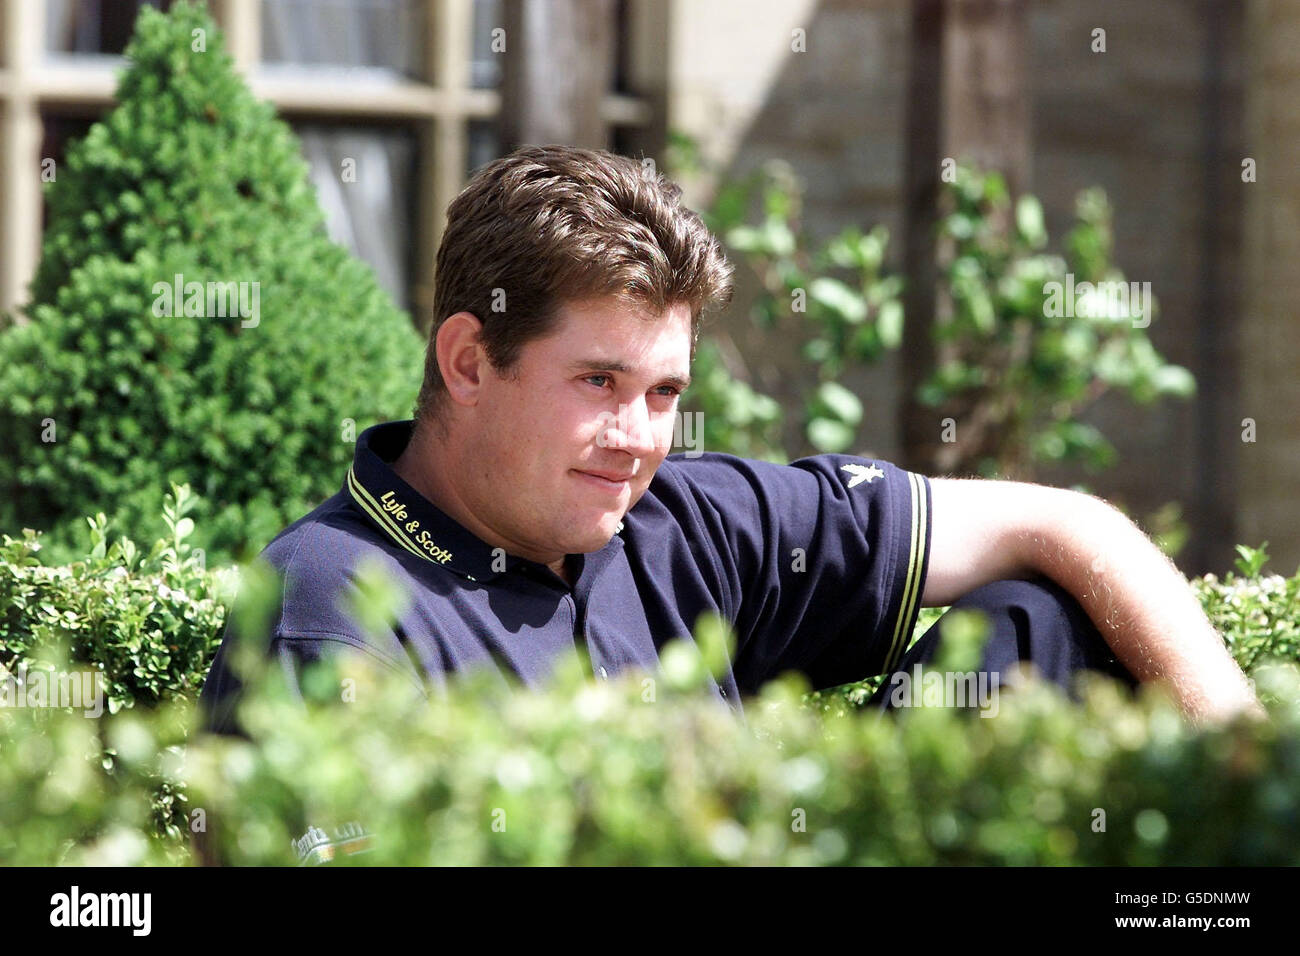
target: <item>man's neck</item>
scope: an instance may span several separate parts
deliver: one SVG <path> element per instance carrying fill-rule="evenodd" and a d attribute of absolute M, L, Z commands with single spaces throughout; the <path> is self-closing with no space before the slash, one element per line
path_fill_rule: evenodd
<path fill-rule="evenodd" d="M 571 588 L 575 585 L 574 584 L 567 554 L 556 564 L 550 565 L 551 569 Z"/>
<path fill-rule="evenodd" d="M 489 533 L 475 520 L 469 507 L 463 503 L 445 471 L 429 467 L 432 461 L 456 461 L 454 454 L 448 451 L 446 445 L 417 423 L 406 446 L 392 465 L 393 471 L 423 497 L 444 513 L 489 544 L 497 544 L 484 536 Z"/>
<path fill-rule="evenodd" d="M 417 424 L 406 447 L 392 464 L 393 471 L 424 498 L 486 543 L 501 546 L 499 542 L 484 536 L 492 534 L 475 520 L 470 509 L 462 501 L 444 475 L 428 465 L 431 461 L 460 460 L 447 450 L 447 445 Z M 548 565 L 568 586 L 574 586 L 566 555 Z"/>
<path fill-rule="evenodd" d="M 438 488 L 438 481 L 428 465 L 431 455 L 437 453 L 426 433 L 416 421 L 410 439 L 401 453 L 392 464 L 393 472 L 430 502 L 450 516 L 455 517 L 454 509 L 448 506 L 447 495 Z"/>

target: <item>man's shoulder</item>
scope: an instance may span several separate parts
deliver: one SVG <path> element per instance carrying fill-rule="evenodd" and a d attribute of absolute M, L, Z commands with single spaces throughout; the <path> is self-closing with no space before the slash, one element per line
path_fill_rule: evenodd
<path fill-rule="evenodd" d="M 345 493 L 341 491 L 281 531 L 259 555 L 259 560 L 274 570 L 283 582 L 286 616 L 285 625 L 292 627 L 302 611 L 312 607 L 318 599 L 330 597 L 351 586 L 358 566 L 363 562 L 376 563 L 396 572 L 399 564 L 385 548 L 381 538 L 365 518 L 350 505 Z"/>
<path fill-rule="evenodd" d="M 303 662 L 317 659 L 329 648 L 349 645 L 400 669 L 404 663 L 399 650 L 376 644 L 356 614 L 357 575 L 361 562 L 374 561 L 394 575 L 401 572 L 398 561 L 388 554 L 374 531 L 341 491 L 281 531 L 260 553 L 254 564 L 273 577 L 264 583 L 278 588 L 267 635 L 284 660 Z M 231 613 L 224 639 L 202 691 L 202 707 L 216 714 L 206 725 L 220 733 L 236 732 L 230 704 L 219 702 L 237 697 L 241 683 L 229 668 L 230 645 L 248 635 L 239 629 L 240 614 Z M 260 587 L 241 587 L 240 601 L 270 600 Z M 262 577 L 250 566 L 243 570 L 252 577 Z M 261 627 L 258 614 L 249 619 Z"/>
<path fill-rule="evenodd" d="M 741 457 L 733 454 L 721 452 L 680 452 L 666 456 L 660 464 L 648 490 L 648 494 L 663 493 L 672 488 L 680 489 L 695 486 L 705 486 L 742 478 L 757 469 L 760 473 L 771 467 L 778 467 L 769 462 Z"/>
<path fill-rule="evenodd" d="M 724 529 L 737 530 L 736 524 L 746 522 L 756 513 L 753 504 L 764 486 L 777 479 L 772 469 L 786 469 L 790 467 L 762 460 L 745 458 L 724 452 L 688 452 L 669 455 L 660 464 L 646 492 L 624 518 L 634 533 L 659 537 L 675 527 L 690 535 L 704 532 L 714 536 Z"/>
<path fill-rule="evenodd" d="M 724 494 L 742 489 L 761 490 L 768 487 L 784 489 L 809 483 L 812 479 L 835 479 L 834 484 L 853 486 L 902 471 L 884 459 L 836 453 L 823 453 L 807 456 L 785 463 L 718 452 L 687 452 L 668 455 L 660 465 L 648 493 L 671 494 L 674 489 L 688 489 L 696 492 Z"/>
<path fill-rule="evenodd" d="M 631 527 L 640 533 L 660 534 L 669 523 L 727 541 L 764 538 L 775 528 L 795 536 L 807 536 L 838 522 L 847 532 L 877 524 L 883 513 L 898 514 L 915 510 L 916 484 L 905 470 L 885 460 L 838 453 L 813 454 L 785 463 L 718 452 L 674 453 L 663 460 L 645 495 L 628 513 Z"/>

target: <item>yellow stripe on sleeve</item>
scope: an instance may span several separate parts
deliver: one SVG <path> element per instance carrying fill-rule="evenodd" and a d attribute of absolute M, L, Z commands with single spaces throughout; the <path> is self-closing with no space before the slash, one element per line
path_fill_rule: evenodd
<path fill-rule="evenodd" d="M 893 671 L 906 648 L 910 635 L 907 631 L 919 604 L 921 593 L 921 579 L 924 566 L 928 519 L 925 490 L 922 477 L 914 473 L 907 472 L 911 494 L 911 519 L 909 556 L 902 599 L 891 642 L 882 673 L 889 673 Z"/>

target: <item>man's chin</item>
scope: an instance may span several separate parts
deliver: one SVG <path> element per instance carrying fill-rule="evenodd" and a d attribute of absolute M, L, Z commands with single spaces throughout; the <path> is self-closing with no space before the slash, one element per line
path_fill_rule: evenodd
<path fill-rule="evenodd" d="M 570 546 L 566 549 L 566 553 L 589 553 L 601 550 L 609 543 L 618 530 L 620 519 L 613 517 L 596 525 L 587 533 L 580 536 L 570 536 Z"/>

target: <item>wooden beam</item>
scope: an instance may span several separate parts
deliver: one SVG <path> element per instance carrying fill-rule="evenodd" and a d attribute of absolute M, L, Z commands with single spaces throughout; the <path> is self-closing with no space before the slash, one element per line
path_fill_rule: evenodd
<path fill-rule="evenodd" d="M 1178 556 L 1181 567 L 1196 574 L 1231 566 L 1238 531 L 1235 506 L 1240 491 L 1237 452 L 1241 447 L 1239 417 L 1240 365 L 1238 333 L 1242 305 L 1232 289 L 1235 271 L 1233 246 L 1239 242 L 1239 232 L 1227 224 L 1242 213 L 1224 183 L 1237 185 L 1240 156 L 1231 152 L 1233 145 L 1242 141 L 1239 119 L 1243 110 L 1241 88 L 1227 88 L 1225 66 L 1241 48 L 1245 14 L 1239 5 L 1215 0 L 1200 0 L 1202 35 L 1201 155 L 1202 171 L 1200 235 L 1200 314 L 1204 318 L 1196 324 L 1195 466 L 1189 514 L 1191 532 L 1186 551 Z"/>
<path fill-rule="evenodd" d="M 636 128 L 628 140 L 628 148 L 634 156 L 644 155 L 662 158 L 667 142 L 669 115 L 669 92 L 671 84 L 671 66 L 669 54 L 670 19 L 672 4 L 655 0 L 627 0 L 628 56 L 627 73 L 633 97 L 628 97 L 636 105 L 636 115 L 625 117 L 606 114 L 605 119 L 608 124 Z M 682 183 L 683 188 L 692 199 L 693 183 Z"/>
<path fill-rule="evenodd" d="M 371 82 L 361 79 L 330 78 L 323 70 L 317 78 L 260 73 L 249 84 L 256 95 L 271 102 L 279 110 L 295 113 L 344 117 L 368 117 L 392 119 L 419 119 L 451 114 L 472 117 L 490 117 L 498 110 L 499 96 L 494 90 L 457 90 L 437 89 L 418 82 L 385 78 Z"/>
<path fill-rule="evenodd" d="M 282 112 L 343 118 L 416 119 L 451 114 L 475 118 L 491 118 L 499 108 L 500 97 L 496 91 L 467 89 L 453 90 L 436 89 L 418 81 L 399 79 L 378 71 L 369 76 L 360 71 L 321 69 L 306 75 L 303 70 L 271 68 L 251 76 L 247 82 L 254 95 L 269 102 Z M 109 107 L 113 104 L 118 65 L 97 63 L 84 65 L 71 61 L 46 65 L 30 83 L 30 91 L 41 103 L 58 107 L 75 106 Z M 626 104 L 615 108 L 628 112 Z"/>
<path fill-rule="evenodd" d="M 941 161 L 947 158 L 1001 172 L 1014 196 L 1028 187 L 1030 160 L 1027 3 L 1023 0 L 915 0 L 913 7 L 905 150 L 904 273 L 908 277 L 899 397 L 900 465 L 910 470 L 936 474 L 952 470 L 952 447 L 940 442 L 942 410 L 922 406 L 916 399 L 917 389 L 930 376 L 938 361 L 932 334 L 938 307 L 936 240 Z"/>
<path fill-rule="evenodd" d="M 948 0 L 944 27 L 942 137 L 944 155 L 1001 171 L 1013 196 L 1028 188 L 1030 160 L 1030 101 L 1027 70 L 1028 50 L 1028 4 L 1023 0 Z"/>
<path fill-rule="evenodd" d="M 217 0 L 215 10 L 216 18 L 225 35 L 226 47 L 240 72 L 247 76 L 256 69 L 261 59 L 261 0 Z"/>
<path fill-rule="evenodd" d="M 0 111 L 0 250 L 0 312 L 11 313 L 28 301 L 27 289 L 39 259 L 42 211 L 41 159 L 42 127 L 38 104 L 32 85 L 38 60 L 44 52 L 45 1 L 0 3 L 0 14 L 3 18 L 3 60 L 7 68 Z M 25 316 L 14 314 L 16 322 L 26 322 Z"/>
<path fill-rule="evenodd" d="M 613 30 L 614 10 L 612 0 L 505 0 L 506 50 L 504 55 L 500 123 L 502 149 L 507 152 L 524 143 L 559 143 L 598 148 L 608 146 L 608 126 L 602 114 L 602 104 L 611 85 L 613 61 Z"/>
<path fill-rule="evenodd" d="M 907 470 L 930 473 L 939 435 L 933 409 L 921 405 L 914 396 L 937 365 L 932 333 L 936 298 L 935 228 L 937 223 L 942 131 L 942 101 L 940 81 L 945 13 L 945 0 L 915 0 L 912 8 L 904 154 L 904 274 L 909 278 L 903 298 L 905 319 L 900 361 L 900 391 L 898 405 L 900 445 L 898 463 Z"/>
<path fill-rule="evenodd" d="M 433 0 L 426 6 L 425 78 L 434 84 L 437 95 L 443 98 L 442 108 L 434 111 L 420 125 L 417 182 L 416 263 L 412 277 L 411 301 L 414 324 L 422 332 L 427 332 L 433 321 L 436 253 L 445 227 L 446 208 L 464 184 L 469 149 L 466 122 L 471 117 L 491 117 L 500 110 L 499 94 L 493 90 L 475 90 L 470 87 L 473 11 L 471 0 Z"/>

